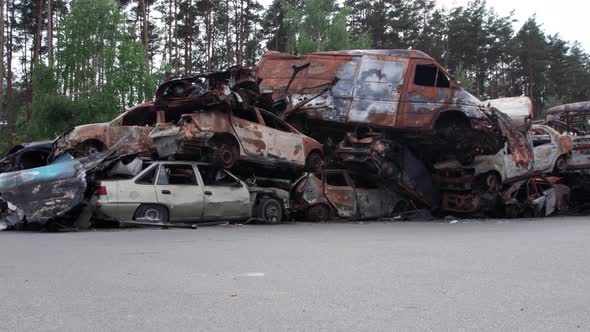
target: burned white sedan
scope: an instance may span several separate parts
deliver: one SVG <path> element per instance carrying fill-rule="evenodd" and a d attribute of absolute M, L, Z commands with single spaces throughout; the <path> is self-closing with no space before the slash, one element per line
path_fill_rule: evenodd
<path fill-rule="evenodd" d="M 147 165 L 144 170 L 130 179 L 108 180 L 101 181 L 96 192 L 97 200 L 97 218 L 102 219 L 109 219 L 121 222 L 170 223 L 183 223 L 190 222 L 246 220 L 253 218 L 272 223 L 279 223 L 286 215 L 289 205 L 289 193 L 281 189 L 249 187 L 239 179 L 227 171 L 204 163 L 170 161 L 172 162 L 158 162 Z"/>

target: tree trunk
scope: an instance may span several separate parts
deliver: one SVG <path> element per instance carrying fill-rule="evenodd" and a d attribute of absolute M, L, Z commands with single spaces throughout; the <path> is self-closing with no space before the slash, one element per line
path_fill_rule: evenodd
<path fill-rule="evenodd" d="M 193 25 L 192 4 L 192 0 L 189 0 L 188 7 L 188 11 L 186 24 L 185 47 L 185 75 L 191 75 L 192 57 L 192 31 Z"/>
<path fill-rule="evenodd" d="M 10 7 L 9 8 L 10 0 L 7 0 L 7 15 L 11 12 L 11 16 L 9 20 L 8 52 L 7 55 L 7 113 L 7 144 L 9 148 L 13 146 L 14 119 L 13 100 L 12 64 L 13 46 L 13 27 L 15 20 L 15 9 Z"/>
<path fill-rule="evenodd" d="M 4 78 L 4 60 L 5 38 L 4 25 L 5 21 L 4 14 L 4 0 L 0 0 L 0 123 L 2 122 L 4 110 L 3 108 L 4 96 L 4 84 L 3 86 Z"/>
<path fill-rule="evenodd" d="M 212 33 L 211 24 L 211 11 L 210 0 L 205 0 L 206 4 L 206 18 L 207 50 L 207 71 L 211 71 L 212 65 L 211 54 L 212 52 L 211 47 L 211 42 L 212 38 L 211 37 Z"/>
<path fill-rule="evenodd" d="M 172 64 L 172 34 L 173 36 L 172 29 L 172 6 L 173 0 L 169 0 L 169 4 L 168 13 L 170 19 L 168 22 L 168 34 L 167 39 L 168 37 L 168 43 L 167 48 L 168 46 L 168 52 L 169 64 Z"/>
<path fill-rule="evenodd" d="M 139 0 L 139 4 L 142 17 L 142 38 L 144 49 L 144 61 L 147 68 L 149 68 L 149 61 L 150 57 L 149 50 L 149 38 L 148 27 L 147 12 L 146 7 L 145 0 Z"/>
<path fill-rule="evenodd" d="M 36 32 L 35 39 L 34 51 L 32 61 L 32 65 L 38 61 L 39 61 L 41 44 L 42 36 L 42 25 L 43 15 L 42 17 L 43 11 L 43 0 L 38 0 L 37 11 L 37 28 Z M 30 67 L 33 68 L 33 66 Z"/>
<path fill-rule="evenodd" d="M 54 0 L 48 0 L 47 3 L 47 15 L 48 19 L 47 30 L 47 42 L 48 52 L 49 66 L 51 67 L 53 64 L 53 18 L 52 1 Z"/>
<path fill-rule="evenodd" d="M 178 22 L 177 18 L 178 12 L 178 0 L 174 0 L 174 28 L 175 48 L 175 68 L 176 76 L 179 76 L 179 55 L 178 34 Z"/>

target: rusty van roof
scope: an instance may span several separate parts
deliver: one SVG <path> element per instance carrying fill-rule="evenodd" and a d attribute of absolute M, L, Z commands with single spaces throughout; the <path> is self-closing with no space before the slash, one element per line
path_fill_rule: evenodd
<path fill-rule="evenodd" d="M 409 50 L 393 49 L 389 50 L 377 49 L 368 49 L 366 50 L 353 50 L 333 51 L 317 52 L 299 56 L 283 53 L 273 51 L 269 51 L 265 53 L 264 57 L 277 57 L 284 58 L 299 59 L 311 56 L 326 56 L 324 55 L 333 56 L 356 56 L 371 55 L 393 57 L 398 57 L 420 59 L 435 60 L 425 53 L 418 50 Z"/>

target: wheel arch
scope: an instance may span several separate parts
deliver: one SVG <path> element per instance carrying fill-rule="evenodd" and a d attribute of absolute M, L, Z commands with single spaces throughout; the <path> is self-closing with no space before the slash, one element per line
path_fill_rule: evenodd
<path fill-rule="evenodd" d="M 460 123 L 467 126 L 467 127 L 471 127 L 471 122 L 468 117 L 465 113 L 459 110 L 446 110 L 438 113 L 434 121 L 433 128 L 436 130 L 444 128 L 452 123 Z"/>

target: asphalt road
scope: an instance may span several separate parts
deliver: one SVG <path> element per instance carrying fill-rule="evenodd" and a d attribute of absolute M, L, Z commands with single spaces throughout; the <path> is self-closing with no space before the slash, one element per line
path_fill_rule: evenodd
<path fill-rule="evenodd" d="M 227 226 L 185 230 L 138 229 L 57 234 L 0 232 L 0 331 L 272 331 L 295 330 L 380 331 L 403 330 L 590 330 L 590 219 L 569 217 L 534 221 L 498 221 L 461 223 L 435 222 L 424 223 L 302 224 L 271 226 Z"/>

